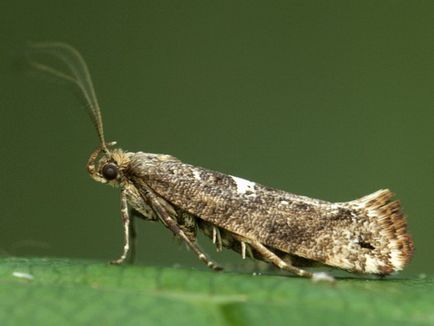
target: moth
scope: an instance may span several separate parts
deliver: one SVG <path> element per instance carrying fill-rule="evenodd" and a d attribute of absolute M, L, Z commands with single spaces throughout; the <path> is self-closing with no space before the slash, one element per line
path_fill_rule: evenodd
<path fill-rule="evenodd" d="M 111 263 L 121 264 L 126 261 L 135 240 L 134 219 L 139 218 L 151 221 L 159 221 L 177 237 L 182 240 L 201 261 L 214 270 L 222 269 L 197 245 L 196 237 L 199 230 L 212 239 L 218 252 L 225 248 L 239 252 L 243 258 L 249 257 L 270 263 L 281 269 L 303 277 L 332 280 L 331 276 L 324 273 L 313 273 L 301 268 L 319 264 L 352 272 L 385 275 L 402 270 L 413 254 L 413 240 L 407 231 L 406 220 L 401 211 L 399 201 L 392 199 L 394 195 L 386 188 L 358 199 L 346 202 L 330 202 L 293 194 L 261 185 L 244 179 L 184 163 L 171 155 L 127 151 L 114 147 L 115 142 L 106 142 L 104 134 L 101 112 L 87 65 L 79 52 L 71 46 L 63 43 L 38 43 L 31 46 L 35 52 L 55 58 L 64 66 L 62 70 L 40 61 L 30 61 L 34 67 L 63 79 L 77 86 L 86 102 L 89 114 L 97 132 L 100 144 L 91 154 L 87 164 L 88 173 L 97 182 L 114 186 L 120 189 L 120 213 L 123 226 L 124 242 L 122 255 Z M 129 208 L 135 213 L 131 215 Z"/>

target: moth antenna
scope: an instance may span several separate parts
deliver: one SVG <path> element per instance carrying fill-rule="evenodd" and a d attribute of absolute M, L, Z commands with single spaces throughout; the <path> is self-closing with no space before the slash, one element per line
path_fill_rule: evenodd
<path fill-rule="evenodd" d="M 73 47 L 67 44 L 58 42 L 46 42 L 42 43 L 29 43 L 29 47 L 37 53 L 45 54 L 54 57 L 63 63 L 66 67 L 66 71 L 59 70 L 49 65 L 36 61 L 30 60 L 30 64 L 35 68 L 49 74 L 72 83 L 77 86 L 83 96 L 86 103 L 86 107 L 89 115 L 96 129 L 101 145 L 101 147 L 104 152 L 108 152 L 107 145 L 105 141 L 101 112 L 96 95 L 90 74 L 86 63 L 81 54 Z"/>

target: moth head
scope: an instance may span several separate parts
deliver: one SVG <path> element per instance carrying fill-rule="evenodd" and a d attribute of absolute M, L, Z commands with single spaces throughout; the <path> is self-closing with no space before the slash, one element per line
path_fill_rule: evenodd
<path fill-rule="evenodd" d="M 88 171 L 92 178 L 97 181 L 103 183 L 108 183 L 114 185 L 119 184 L 122 180 L 124 175 L 124 171 L 128 165 L 129 161 L 129 155 L 125 152 L 120 149 L 109 150 L 108 147 L 102 148 L 100 145 L 90 156 L 87 166 Z M 106 145 L 111 146 L 115 144 L 115 141 Z"/>

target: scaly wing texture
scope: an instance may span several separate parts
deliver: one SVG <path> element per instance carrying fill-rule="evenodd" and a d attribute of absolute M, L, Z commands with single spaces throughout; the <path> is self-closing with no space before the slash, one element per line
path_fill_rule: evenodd
<path fill-rule="evenodd" d="M 156 193 L 175 205 L 202 219 L 212 223 L 219 227 L 250 239 L 255 239 L 268 246 L 293 254 L 329 265 L 352 271 L 368 273 L 386 274 L 402 269 L 411 257 L 413 248 L 412 240 L 407 232 L 405 219 L 401 213 L 398 201 L 389 202 L 393 195 L 387 190 L 381 190 L 358 200 L 342 203 L 332 203 L 296 195 L 270 188 L 239 178 L 189 165 L 167 156 L 141 153 L 135 153 L 130 163 L 136 176 L 146 182 Z"/>

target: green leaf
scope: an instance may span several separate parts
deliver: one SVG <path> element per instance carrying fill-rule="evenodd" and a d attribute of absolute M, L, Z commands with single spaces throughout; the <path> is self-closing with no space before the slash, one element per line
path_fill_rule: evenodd
<path fill-rule="evenodd" d="M 198 270 L 136 266 L 113 266 L 99 262 L 61 259 L 25 258 L 0 258 L 0 325 L 59 325 L 82 324 L 111 325 L 307 325 L 311 324 L 332 325 L 434 325 L 434 290 L 432 277 L 413 279 L 362 279 L 340 278 L 335 284 L 323 283 L 314 283 L 309 280 L 289 276 L 218 273 L 206 270 Z"/>

